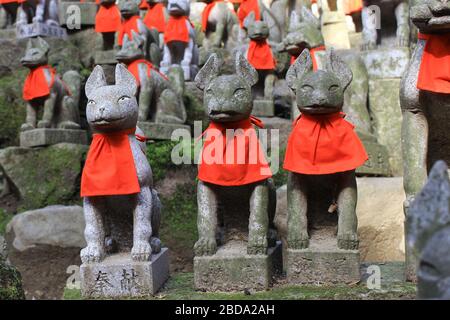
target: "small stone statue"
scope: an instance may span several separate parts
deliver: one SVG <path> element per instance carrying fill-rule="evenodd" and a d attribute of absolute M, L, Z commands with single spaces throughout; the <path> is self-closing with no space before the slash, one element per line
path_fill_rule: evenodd
<path fill-rule="evenodd" d="M 219 0 L 200 0 L 207 4 L 202 15 L 202 30 L 205 34 L 205 38 L 203 42 L 203 47 L 207 50 L 213 48 L 227 48 L 228 41 L 234 32 L 234 29 L 237 25 L 237 17 L 229 3 Z"/>
<path fill-rule="evenodd" d="M 107 85 L 102 67 L 97 66 L 88 79 L 86 85 L 86 95 L 89 99 L 86 110 L 87 118 L 89 124 L 94 133 L 94 137 L 83 172 L 81 186 L 81 195 L 84 199 L 84 211 L 86 224 L 85 235 L 88 246 L 81 251 L 81 258 L 83 263 L 101 262 L 105 257 L 108 249 L 121 248 L 124 244 L 120 239 L 131 235 L 122 230 L 123 226 L 118 224 L 120 220 L 125 225 L 132 223 L 132 244 L 131 255 L 133 261 L 148 261 L 152 255 L 161 251 L 161 243 L 158 237 L 160 221 L 160 202 L 156 191 L 153 186 L 152 172 L 141 143 L 139 133 L 136 128 L 139 111 L 138 103 L 135 97 L 138 88 L 134 76 L 119 63 L 116 67 L 116 83 L 112 86 Z M 114 211 L 118 209 L 118 220 L 113 224 L 109 223 Z"/>
<path fill-rule="evenodd" d="M 199 236 L 194 248 L 196 256 L 211 255 L 215 254 L 219 245 L 225 242 L 218 233 L 219 228 L 227 224 L 227 214 L 219 210 L 220 206 L 225 204 L 226 195 L 231 192 L 242 198 L 233 200 L 237 203 L 249 203 L 250 212 L 248 228 L 248 236 L 247 253 L 251 255 L 266 254 L 268 246 L 269 228 L 272 223 L 274 213 L 270 210 L 274 208 L 273 185 L 270 178 L 272 174 L 259 144 L 253 124 L 261 125 L 259 121 L 251 117 L 252 107 L 252 98 L 251 87 L 257 83 L 258 77 L 256 70 L 251 66 L 242 53 L 238 52 L 236 56 L 235 74 L 229 75 L 220 75 L 220 60 L 216 54 L 212 54 L 195 79 L 196 84 L 204 93 L 204 101 L 211 124 L 204 134 L 206 140 L 202 155 L 202 163 L 199 167 L 199 179 L 197 197 L 199 206 L 197 223 Z M 210 159 L 208 152 L 217 141 L 221 142 L 229 134 L 225 134 L 226 129 L 244 130 L 243 134 L 236 133 L 234 137 L 235 142 L 239 146 L 238 139 L 248 139 L 246 148 L 236 148 L 235 157 L 247 159 L 245 163 L 239 165 L 234 158 L 231 165 L 230 159 Z M 237 146 L 227 142 L 224 146 L 214 145 L 219 148 L 223 147 L 228 149 L 227 145 Z M 251 164 L 248 159 L 250 155 L 255 158 Z M 215 152 L 221 154 L 226 154 L 225 150 Z"/>
<path fill-rule="evenodd" d="M 284 169 L 289 171 L 288 184 L 288 249 L 305 249 L 309 247 L 308 221 L 307 214 L 312 205 L 308 201 L 312 183 L 326 175 L 333 181 L 338 215 L 337 247 L 346 250 L 356 250 L 358 245 L 356 207 L 357 199 L 355 169 L 363 164 L 368 158 L 363 146 L 353 129 L 353 125 L 346 121 L 342 112 L 345 91 L 352 81 L 352 72 L 348 67 L 333 51 L 329 51 L 327 55 L 326 68 L 314 72 L 310 52 L 306 48 L 289 70 L 286 76 L 287 83 L 296 93 L 296 103 L 301 113 L 289 138 L 284 165 Z"/>
<path fill-rule="evenodd" d="M 59 26 L 59 17 L 58 0 L 41 0 L 35 1 L 31 0 L 27 0 L 21 3 L 21 7 L 18 12 L 17 25 L 33 23 L 45 23 L 49 25 L 55 26 Z"/>
<path fill-rule="evenodd" d="M 418 28 L 420 32 L 418 41 L 414 51 L 409 65 L 402 79 L 400 94 L 400 102 L 403 116 L 402 131 L 402 145 L 404 169 L 404 184 L 406 199 L 404 206 L 407 218 L 409 205 L 413 202 L 415 196 L 425 184 L 427 177 L 427 169 L 435 162 L 440 159 L 450 161 L 447 135 L 450 103 L 450 76 L 447 68 L 442 68 L 450 58 L 450 52 L 446 44 L 450 30 L 450 23 L 446 22 L 450 16 L 447 12 L 443 16 L 450 4 L 435 0 L 419 1 L 412 7 L 410 12 L 412 21 Z M 414 281 L 415 261 L 409 261 L 409 255 L 407 251 L 407 278 Z"/>
<path fill-rule="evenodd" d="M 159 41 L 161 48 L 164 42 L 164 38 L 165 25 L 168 19 L 168 13 L 163 0 L 147 0 L 147 10 L 145 15 L 143 21 L 148 28 L 157 30 L 159 34 Z"/>
<path fill-rule="evenodd" d="M 22 125 L 21 130 L 23 131 L 40 128 L 80 129 L 78 105 L 79 101 L 79 93 L 81 86 L 81 78 L 77 72 L 73 71 L 69 71 L 64 74 L 61 80 L 54 69 L 48 65 L 48 58 L 49 46 L 46 41 L 39 37 L 37 39 L 29 39 L 26 50 L 25 55 L 21 60 L 22 65 L 30 69 L 30 72 L 25 81 L 23 91 L 23 97 L 27 104 L 27 109 L 26 122 Z M 41 120 L 37 122 L 37 117 L 39 109 L 43 109 L 43 115 Z"/>
<path fill-rule="evenodd" d="M 8 1 L 1 1 L 0 4 L 0 29 L 2 29 L 14 26 L 16 22 L 17 13 L 19 5 L 19 2 L 16 0 L 10 0 Z M 3 13 L 1 12 L 3 9 Z"/>
<path fill-rule="evenodd" d="M 114 49 L 115 43 L 115 38 L 116 32 L 120 31 L 121 25 L 121 14 L 115 0 L 100 0 L 98 4 L 100 9 L 97 12 L 95 20 L 95 31 L 101 35 L 98 39 L 99 40 L 98 49 L 103 51 L 110 50 Z"/>
<path fill-rule="evenodd" d="M 437 299 L 450 300 L 450 183 L 448 175 L 448 168 L 443 160 L 436 162 L 431 171 L 427 183 L 411 205 L 406 223 L 407 231 L 407 241 L 408 245 L 416 254 L 418 258 L 417 272 L 418 288 L 417 299 Z"/>
<path fill-rule="evenodd" d="M 161 63 L 161 72 L 167 74 L 171 65 L 180 65 L 184 72 L 184 77 L 186 81 L 192 80 L 195 76 L 198 70 L 199 52 L 195 41 L 196 33 L 194 28 L 189 19 L 190 8 L 190 4 L 188 0 L 169 0 L 168 5 L 168 9 L 170 17 L 166 25 L 164 36 L 164 47 L 163 60 Z"/>
<path fill-rule="evenodd" d="M 116 55 L 117 60 L 124 63 L 128 66 L 128 70 L 135 76 L 138 87 L 138 102 L 139 106 L 138 121 L 150 121 L 160 123 L 177 123 L 182 124 L 186 122 L 186 112 L 182 96 L 183 88 L 178 88 L 174 90 L 171 83 L 168 78 L 157 71 L 150 62 L 144 59 L 144 52 L 143 48 L 145 41 L 140 35 L 132 31 L 132 41 L 125 35 L 122 48 Z M 179 79 L 178 83 L 184 83 L 184 79 Z M 174 72 L 170 74 L 176 75 Z M 179 74 L 182 78 L 182 73 Z"/>
<path fill-rule="evenodd" d="M 410 34 L 409 17 L 409 4 L 408 0 L 364 0 L 364 4 L 362 12 L 363 38 L 362 50 L 371 50 L 376 49 L 377 44 L 380 42 L 379 35 L 380 27 L 383 23 L 381 20 L 387 19 L 385 15 L 390 15 L 393 10 L 397 24 L 396 35 L 398 47 L 408 47 L 409 45 Z"/>
<path fill-rule="evenodd" d="M 277 78 L 275 73 L 277 68 L 277 62 L 271 46 L 268 41 L 269 33 L 269 27 L 265 21 L 255 21 L 255 16 L 253 12 L 248 15 L 245 21 L 248 37 L 251 39 L 248 45 L 244 46 L 244 51 L 247 58 L 251 65 L 257 70 L 259 81 L 253 88 L 254 107 L 260 114 L 261 104 L 268 105 L 265 109 L 272 109 L 269 113 L 273 114 L 274 105 L 273 98 L 274 85 Z"/>

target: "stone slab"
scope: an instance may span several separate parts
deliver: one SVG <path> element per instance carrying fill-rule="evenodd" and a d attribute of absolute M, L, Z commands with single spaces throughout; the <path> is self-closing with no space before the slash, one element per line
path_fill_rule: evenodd
<path fill-rule="evenodd" d="M 391 47 L 383 48 L 384 47 L 378 49 L 360 52 L 366 66 L 369 76 L 372 79 L 401 78 L 408 65 L 410 58 L 410 51 L 408 47 Z"/>
<path fill-rule="evenodd" d="M 87 144 L 87 134 L 85 130 L 64 129 L 48 128 L 40 128 L 38 129 L 28 130 L 20 133 L 20 147 L 38 147 L 51 145 L 61 143 Z"/>
<path fill-rule="evenodd" d="M 268 255 L 247 255 L 246 241 L 233 241 L 219 248 L 216 254 L 212 256 L 200 256 L 194 258 L 194 284 L 196 289 L 213 292 L 218 291 L 266 290 L 270 287 L 273 275 L 281 271 L 282 265 L 282 250 L 281 242 L 277 242 L 276 246 L 268 249 Z"/>
<path fill-rule="evenodd" d="M 389 155 L 386 147 L 378 143 L 375 137 L 358 132 L 357 133 L 363 144 L 369 157 L 368 161 L 362 166 L 357 168 L 355 172 L 359 175 L 378 176 L 391 176 L 391 171 L 389 159 Z"/>
<path fill-rule="evenodd" d="M 92 2 L 83 2 L 83 3 L 72 1 L 66 2 L 64 1 L 59 3 L 59 20 L 60 24 L 64 26 L 67 25 L 67 19 L 69 18 L 79 11 L 80 15 L 80 19 L 79 23 L 83 26 L 91 26 L 95 25 L 95 18 L 97 11 L 98 6 Z M 74 22 L 69 20 L 69 24 Z"/>
<path fill-rule="evenodd" d="M 16 35 L 18 39 L 30 38 L 39 36 L 42 37 L 51 37 L 63 39 L 67 39 L 67 33 L 66 29 L 59 26 L 45 24 L 45 23 L 36 22 L 29 24 L 21 24 L 17 26 L 16 31 Z"/>
<path fill-rule="evenodd" d="M 286 251 L 286 263 L 285 267 L 287 282 L 291 284 L 325 284 L 323 285 L 336 284 L 351 283 L 360 281 L 361 277 L 360 270 L 360 254 L 358 250 L 342 250 L 337 247 L 337 240 L 334 232 L 334 228 L 325 228 L 316 233 L 315 231 L 311 236 L 309 249 L 296 250 L 288 248 Z"/>
<path fill-rule="evenodd" d="M 167 280 L 169 276 L 169 249 L 163 248 L 159 254 L 152 255 L 151 261 L 145 262 L 132 262 L 130 253 L 122 253 L 109 256 L 102 263 L 82 264 L 80 268 L 81 289 L 83 297 L 93 298 L 132 297 L 138 297 L 152 295 L 156 293 L 163 285 Z"/>
<path fill-rule="evenodd" d="M 143 131 L 145 135 L 148 139 L 157 140 L 171 140 L 172 134 L 175 130 L 181 129 L 190 132 L 190 126 L 181 124 L 158 123 L 146 122 L 138 122 L 138 127 Z"/>
<path fill-rule="evenodd" d="M 114 65 L 118 63 L 118 62 L 115 57 L 116 53 L 116 51 L 114 50 L 109 50 L 105 51 L 96 51 L 95 54 L 95 64 L 102 65 L 107 65 L 109 64 Z"/>
<path fill-rule="evenodd" d="M 387 147 L 392 174 L 395 176 L 401 176 L 403 173 L 403 164 L 401 148 L 401 133 L 402 117 L 399 94 L 400 90 L 400 78 L 392 79 L 369 79 L 369 107 L 373 123 L 374 133 L 379 143 Z"/>
<path fill-rule="evenodd" d="M 333 11 L 324 11 L 321 19 L 322 23 L 322 33 L 326 47 L 332 47 L 336 49 L 350 49 L 351 46 L 346 18 L 345 14 L 343 12 Z"/>
<path fill-rule="evenodd" d="M 254 116 L 261 117 L 273 117 L 275 112 L 273 100 L 254 100 L 253 103 L 253 108 L 252 113 Z"/>

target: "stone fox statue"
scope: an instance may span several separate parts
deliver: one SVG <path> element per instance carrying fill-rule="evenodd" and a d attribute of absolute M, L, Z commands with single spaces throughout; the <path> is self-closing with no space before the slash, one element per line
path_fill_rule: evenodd
<path fill-rule="evenodd" d="M 135 97 L 137 86 L 134 77 L 122 64 L 118 64 L 116 68 L 115 85 L 107 85 L 103 69 L 99 66 L 95 67 L 86 84 L 86 95 L 88 99 L 86 110 L 87 120 L 94 133 L 93 139 L 83 172 L 81 186 L 81 195 L 84 199 L 84 212 L 86 224 L 85 235 L 87 246 L 81 252 L 82 263 L 102 262 L 106 254 L 107 245 L 115 240 L 112 231 L 120 229 L 120 225 L 108 223 L 114 211 L 118 211 L 119 222 L 123 224 L 132 224 L 132 243 L 131 256 L 134 261 L 148 261 L 152 253 L 158 253 L 161 249 L 161 244 L 158 238 L 160 219 L 160 202 L 156 191 L 153 186 L 152 172 L 141 143 L 136 139 L 141 137 L 136 132 L 136 126 L 138 118 L 138 104 Z M 125 232 L 118 230 L 117 235 Z"/>
<path fill-rule="evenodd" d="M 357 201 L 357 190 L 355 174 L 355 169 L 364 163 L 368 158 L 363 146 L 354 131 L 354 126 L 343 119 L 345 115 L 341 112 L 343 106 L 344 92 L 351 82 L 352 78 L 352 73 L 348 66 L 331 51 L 327 54 L 327 63 L 325 69 L 314 72 L 310 53 L 306 48 L 289 70 L 286 77 L 288 84 L 296 93 L 296 103 L 301 113 L 289 138 L 284 165 L 284 169 L 289 171 L 287 191 L 288 209 L 288 246 L 292 249 L 303 249 L 309 247 L 308 220 L 307 216 L 308 206 L 308 196 L 311 184 L 321 176 L 328 175 L 334 182 L 339 216 L 338 225 L 337 244 L 340 249 L 352 250 L 358 248 L 356 205 Z"/>
<path fill-rule="evenodd" d="M 75 71 L 69 71 L 64 74 L 61 80 L 54 69 L 48 65 L 48 58 L 49 46 L 46 41 L 38 37 L 39 38 L 29 40 L 27 46 L 25 54 L 20 63 L 31 70 L 25 81 L 23 91 L 23 97 L 27 104 L 26 122 L 21 127 L 21 131 L 30 130 L 36 128 L 50 128 L 79 129 L 79 113 L 78 108 L 81 83 L 81 76 Z M 37 122 L 37 117 L 38 111 L 43 108 L 43 115 L 41 120 Z"/>
<path fill-rule="evenodd" d="M 252 109 L 252 97 L 251 88 L 258 80 L 257 72 L 248 62 L 240 52 L 236 53 L 235 74 L 227 75 L 220 75 L 221 60 L 213 53 L 195 78 L 196 85 L 204 92 L 204 101 L 210 121 L 210 125 L 204 134 L 205 144 L 202 153 L 202 162 L 199 166 L 199 180 L 197 193 L 198 209 L 198 223 L 199 239 L 196 243 L 194 249 L 196 255 L 214 255 L 221 241 L 220 236 L 220 228 L 225 226 L 230 220 L 229 212 L 219 211 L 232 193 L 233 200 L 241 207 L 249 207 L 249 214 L 247 254 L 266 254 L 268 246 L 269 228 L 272 224 L 276 199 L 272 182 L 270 178 L 272 174 L 260 146 L 253 124 L 261 126 L 260 121 L 250 116 Z M 216 150 L 214 154 L 224 154 L 226 159 L 209 158 L 211 149 Z M 235 129 L 235 134 L 230 142 L 226 133 L 227 129 Z M 237 150 L 229 151 L 229 145 Z M 245 160 L 240 164 L 236 158 Z M 230 153 L 234 159 L 229 159 Z"/>
<path fill-rule="evenodd" d="M 18 12 L 17 24 L 25 24 L 39 22 L 44 23 L 51 25 L 59 26 L 58 0 L 26 0 L 21 2 L 21 6 Z"/>
<path fill-rule="evenodd" d="M 127 64 L 129 71 L 135 76 L 138 86 L 138 94 L 139 112 L 138 121 L 150 121 L 164 123 L 185 123 L 187 117 L 182 95 L 183 87 L 174 89 L 168 78 L 155 70 L 150 62 L 144 59 L 144 52 L 143 47 L 145 42 L 143 38 L 133 31 L 133 36 L 131 41 L 125 34 L 123 45 L 121 50 L 117 52 L 116 59 L 120 62 Z M 177 83 L 184 83 L 182 72 L 168 72 L 172 75 L 181 78 Z"/>
<path fill-rule="evenodd" d="M 169 18 L 165 28 L 164 39 L 164 48 L 163 59 L 161 63 L 161 71 L 166 75 L 171 65 L 179 65 L 183 68 L 185 80 L 189 81 L 193 79 L 198 70 L 199 52 L 195 42 L 196 34 L 195 30 L 189 19 L 190 7 L 189 1 L 185 0 L 169 0 L 168 5 Z"/>

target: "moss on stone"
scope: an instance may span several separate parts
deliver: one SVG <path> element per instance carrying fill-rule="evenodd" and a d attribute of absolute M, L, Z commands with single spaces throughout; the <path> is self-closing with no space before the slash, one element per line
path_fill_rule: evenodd
<path fill-rule="evenodd" d="M 0 261 L 0 300 L 20 300 L 25 299 L 24 291 L 23 291 L 20 273 L 13 267 L 9 265 L 5 264 Z"/>
<path fill-rule="evenodd" d="M 5 209 L 0 208 L 0 236 L 5 234 L 6 227 L 13 217 L 13 215 L 4 210 Z"/>

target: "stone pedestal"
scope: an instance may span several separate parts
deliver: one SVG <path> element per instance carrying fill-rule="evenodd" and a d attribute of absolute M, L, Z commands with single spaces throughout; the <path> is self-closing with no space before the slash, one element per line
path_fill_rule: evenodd
<path fill-rule="evenodd" d="M 391 175 L 391 171 L 389 159 L 389 155 L 386 147 L 378 143 L 377 139 L 372 135 L 357 132 L 357 133 L 363 144 L 369 157 L 368 161 L 362 166 L 356 169 L 356 173 L 360 175 L 383 176 L 387 176 Z"/>
<path fill-rule="evenodd" d="M 62 143 L 87 144 L 87 134 L 85 130 L 64 129 L 48 128 L 39 128 L 41 129 L 36 129 L 24 131 L 20 133 L 20 147 L 39 147 Z"/>
<path fill-rule="evenodd" d="M 274 108 L 274 104 L 273 100 L 254 100 L 253 103 L 253 109 L 252 114 L 257 117 L 273 117 L 275 112 Z"/>
<path fill-rule="evenodd" d="M 115 57 L 116 51 L 114 50 L 108 50 L 106 51 L 96 51 L 95 54 L 95 64 L 103 65 L 107 65 L 109 64 L 114 65 L 118 63 L 118 62 Z"/>
<path fill-rule="evenodd" d="M 91 26 L 95 25 L 95 18 L 97 11 L 98 5 L 94 2 L 88 2 L 65 1 L 61 1 L 59 4 L 59 20 L 60 24 L 66 26 L 69 21 L 69 29 L 71 24 L 75 22 L 70 20 L 71 17 L 79 12 L 80 16 L 79 17 L 81 26 Z"/>
<path fill-rule="evenodd" d="M 336 11 L 324 11 L 322 17 L 322 34 L 324 38 L 326 48 L 327 47 L 332 47 L 336 49 L 350 49 L 351 47 L 347 24 L 346 17 L 344 12 Z"/>
<path fill-rule="evenodd" d="M 81 265 L 80 269 L 81 289 L 83 297 L 92 298 L 135 297 L 153 295 L 159 290 L 169 277 L 169 252 L 167 248 L 163 248 L 161 252 L 151 257 L 151 261 L 145 262 L 132 262 L 130 253 L 124 253 L 112 255 L 108 257 L 101 263 L 85 264 Z"/>
<path fill-rule="evenodd" d="M 57 38 L 66 39 L 67 37 L 67 33 L 66 29 L 56 25 L 51 25 L 44 23 L 38 22 L 28 24 L 21 24 L 17 26 L 16 31 L 16 35 L 18 39 L 30 38 L 35 37 L 53 37 Z"/>
<path fill-rule="evenodd" d="M 268 255 L 247 255 L 247 243 L 243 241 L 233 241 L 219 248 L 216 254 L 212 256 L 203 256 L 194 258 L 194 282 L 196 290 L 213 291 L 231 291 L 256 290 L 267 290 L 271 284 L 273 275 L 281 271 L 282 265 L 282 253 L 281 242 L 278 242 L 276 246 L 268 249 Z"/>
<path fill-rule="evenodd" d="M 325 234 L 321 232 L 318 236 L 313 234 L 310 240 L 310 248 L 301 250 L 286 249 L 286 268 L 287 282 L 291 284 L 335 284 L 352 283 L 360 281 L 360 255 L 358 250 L 342 250 L 337 247 L 337 240 L 331 227 Z"/>
<path fill-rule="evenodd" d="M 158 123 L 150 122 L 138 122 L 138 126 L 144 133 L 147 138 L 154 140 L 170 140 L 173 132 L 179 129 L 186 130 L 190 133 L 190 126 L 181 124 Z"/>
<path fill-rule="evenodd" d="M 410 57 L 410 51 L 408 47 L 392 47 L 387 48 L 380 48 L 376 50 L 363 51 L 361 54 L 367 69 L 370 78 L 386 79 L 387 78 L 401 78 L 408 65 Z"/>

